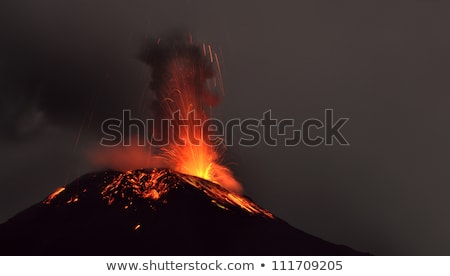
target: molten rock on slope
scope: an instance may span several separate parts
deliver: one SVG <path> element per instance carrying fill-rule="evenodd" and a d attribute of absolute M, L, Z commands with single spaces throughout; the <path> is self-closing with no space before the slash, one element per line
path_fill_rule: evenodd
<path fill-rule="evenodd" d="M 334 245 L 296 229 L 279 219 L 247 198 L 228 191 L 216 184 L 203 179 L 174 172 L 167 169 L 143 169 L 124 173 L 111 171 L 86 175 L 59 189 L 42 202 L 22 212 L 0 226 L 0 255 L 7 255 L 359 255 L 360 253 L 344 246 Z"/>

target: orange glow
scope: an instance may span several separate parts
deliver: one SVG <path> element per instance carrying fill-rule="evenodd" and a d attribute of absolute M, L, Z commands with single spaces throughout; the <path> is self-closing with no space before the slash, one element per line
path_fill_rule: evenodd
<path fill-rule="evenodd" d="M 50 204 L 52 200 L 58 196 L 59 194 L 65 190 L 65 187 L 61 187 L 59 188 L 53 193 L 47 197 L 47 199 L 42 203 L 46 204 Z"/>
<path fill-rule="evenodd" d="M 224 148 L 213 144 L 206 135 L 202 135 L 202 124 L 210 118 L 211 108 L 220 101 L 219 93 L 223 87 L 217 54 L 213 53 L 212 47 L 203 45 L 203 51 L 199 50 L 200 58 L 190 53 L 180 52 L 169 60 L 166 69 L 166 82 L 159 91 L 160 97 L 159 104 L 163 118 L 171 119 L 175 112 L 179 112 L 179 117 L 184 123 L 173 122 L 174 128 L 169 129 L 169 137 L 178 137 L 185 145 L 171 143 L 161 149 L 162 155 L 175 171 L 196 176 L 214 182 L 234 192 L 240 193 L 242 189 L 239 183 L 228 168 L 220 163 L 220 156 Z M 216 91 L 215 95 L 211 90 Z M 210 78 L 214 81 L 209 82 Z"/>

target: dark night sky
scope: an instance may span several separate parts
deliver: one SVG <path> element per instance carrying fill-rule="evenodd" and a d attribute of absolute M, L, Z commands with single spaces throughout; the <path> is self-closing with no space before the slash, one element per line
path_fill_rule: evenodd
<path fill-rule="evenodd" d="M 118 1 L 95 0 L 83 1 L 7 1 L 0 3 L 0 114 L 1 164 L 0 221 L 4 221 L 21 210 L 42 199 L 56 188 L 93 169 L 86 160 L 85 153 L 98 139 L 99 123 L 105 118 L 118 115 L 123 108 L 146 111 L 146 89 L 149 79 L 149 69 L 135 58 L 145 36 L 154 36 L 178 29 L 192 31 L 198 41 L 205 41 L 222 50 L 222 67 L 225 89 L 225 98 L 215 114 L 220 119 L 259 117 L 270 108 L 275 118 L 293 118 L 299 122 L 311 117 L 323 118 L 324 108 L 334 108 L 335 116 L 351 118 L 342 130 L 351 145 L 347 147 L 271 147 L 263 145 L 247 148 L 235 146 L 229 150 L 229 160 L 237 164 L 233 169 L 250 197 L 294 226 L 331 242 L 345 244 L 361 251 L 392 255 L 450 255 L 449 185 L 450 143 L 449 79 L 450 69 L 450 4 L 446 1 L 411 0 L 407 1 L 287 1 L 283 3 L 270 1 Z M 75 146 L 80 128 L 79 143 Z"/>

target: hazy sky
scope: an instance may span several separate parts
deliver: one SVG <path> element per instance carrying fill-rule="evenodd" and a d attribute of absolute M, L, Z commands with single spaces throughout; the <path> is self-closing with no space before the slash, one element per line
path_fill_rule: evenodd
<path fill-rule="evenodd" d="M 205 41 L 220 49 L 225 96 L 215 115 L 224 120 L 231 118 L 260 118 L 267 109 L 278 119 L 291 118 L 300 123 L 312 116 L 323 120 L 325 108 L 334 108 L 335 116 L 351 118 L 342 130 L 351 146 L 287 147 L 281 146 L 231 147 L 227 155 L 248 196 L 294 226 L 331 242 L 345 244 L 359 250 L 376 254 L 416 254 L 423 255 L 450 254 L 449 187 L 450 141 L 449 81 L 450 65 L 450 4 L 446 1 L 383 1 L 258 1 L 112 1 L 100 0 L 78 1 L 8 1 L 0 3 L 0 112 L 1 166 L 0 221 L 4 221 L 18 212 L 41 200 L 58 187 L 93 169 L 85 158 L 86 151 L 97 142 L 100 122 L 106 118 L 117 115 L 125 108 L 136 110 L 139 116 L 146 117 L 150 101 L 146 89 L 150 75 L 150 69 L 136 58 L 144 39 L 177 30 L 190 30 L 199 43 Z"/>

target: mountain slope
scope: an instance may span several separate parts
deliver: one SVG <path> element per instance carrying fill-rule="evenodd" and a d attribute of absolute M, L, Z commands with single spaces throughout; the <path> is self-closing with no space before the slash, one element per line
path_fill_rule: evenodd
<path fill-rule="evenodd" d="M 232 193 L 209 181 L 163 169 L 134 170 L 124 173 L 109 171 L 85 175 L 51 195 L 45 200 L 20 213 L 0 226 L 0 255 L 360 255 L 361 253 L 344 246 L 337 245 L 327 242 L 294 228 L 258 206 L 249 199 Z"/>

